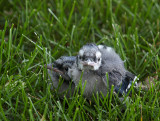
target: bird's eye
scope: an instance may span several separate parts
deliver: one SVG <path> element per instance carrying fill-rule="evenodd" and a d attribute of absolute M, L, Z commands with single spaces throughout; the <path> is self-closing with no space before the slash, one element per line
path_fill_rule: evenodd
<path fill-rule="evenodd" d="M 98 58 L 98 61 L 100 61 L 100 58 Z"/>
<path fill-rule="evenodd" d="M 68 71 L 68 68 L 67 67 L 63 68 L 66 70 L 64 71 Z"/>
<path fill-rule="evenodd" d="M 82 59 L 82 56 L 79 56 L 79 59 Z"/>
<path fill-rule="evenodd" d="M 79 56 L 79 59 L 83 61 L 85 58 L 84 56 Z"/>
<path fill-rule="evenodd" d="M 85 59 L 84 55 L 82 58 L 83 62 Z"/>
<path fill-rule="evenodd" d="M 95 57 L 93 59 L 96 63 L 96 57 Z"/>

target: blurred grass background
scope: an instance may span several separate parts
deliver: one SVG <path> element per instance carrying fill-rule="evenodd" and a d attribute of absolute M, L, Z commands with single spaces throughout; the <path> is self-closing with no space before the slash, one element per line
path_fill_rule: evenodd
<path fill-rule="evenodd" d="M 159 108 L 160 99 L 159 84 L 159 75 L 160 61 L 159 56 L 160 36 L 159 32 L 160 26 L 160 0 L 154 0 L 86 0 L 34 0 L 1 0 L 0 3 L 0 100 L 0 119 L 5 120 L 108 120 L 159 120 L 160 115 Z M 69 99 L 64 98 L 62 101 L 57 94 L 51 90 L 48 81 L 47 71 L 44 65 L 53 61 L 62 55 L 76 55 L 81 46 L 92 41 L 97 44 L 104 44 L 113 47 L 125 62 L 125 67 L 134 74 L 139 75 L 140 82 L 144 82 L 147 77 L 153 77 L 154 85 L 147 92 L 139 93 L 132 92 L 134 96 L 125 98 L 126 109 L 122 113 L 121 109 L 123 105 L 112 99 L 107 97 L 103 100 L 98 97 L 96 97 L 94 104 L 90 104 L 82 96 L 76 95 Z"/>

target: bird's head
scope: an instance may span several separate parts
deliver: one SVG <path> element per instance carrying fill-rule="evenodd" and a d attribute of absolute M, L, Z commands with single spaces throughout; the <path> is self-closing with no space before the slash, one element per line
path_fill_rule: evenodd
<path fill-rule="evenodd" d="M 79 69 L 82 70 L 88 69 L 89 70 L 98 70 L 101 65 L 102 60 L 101 53 L 99 49 L 95 44 L 90 43 L 85 45 L 80 49 L 80 50 L 77 57 L 77 64 Z"/>

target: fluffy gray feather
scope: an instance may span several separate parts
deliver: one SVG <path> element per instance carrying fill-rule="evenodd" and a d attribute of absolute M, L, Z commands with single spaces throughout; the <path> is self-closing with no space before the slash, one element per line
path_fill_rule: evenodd
<path fill-rule="evenodd" d="M 112 84 L 113 85 L 116 86 L 121 84 L 124 77 L 125 77 L 125 73 L 127 72 L 124 66 L 124 63 L 117 53 L 115 52 L 113 48 L 105 46 L 106 45 L 98 45 L 98 47 L 100 50 L 102 54 L 102 62 L 101 66 L 98 71 L 98 74 L 102 75 L 102 77 L 105 81 L 106 83 L 106 73 L 108 73 L 109 77 L 109 86 L 110 88 Z"/>
<path fill-rule="evenodd" d="M 63 56 L 58 59 L 52 64 L 48 64 L 47 66 L 48 70 L 48 75 L 52 82 L 51 81 L 52 87 L 52 89 L 58 89 L 58 94 L 60 94 L 66 92 L 67 92 L 66 96 L 68 97 L 74 93 L 75 88 L 75 84 L 70 82 L 72 81 L 71 80 L 69 76 L 68 75 L 68 69 L 71 68 L 76 59 L 77 58 L 73 56 L 69 57 L 67 56 Z M 60 82 L 60 77 L 62 77 L 63 83 L 61 80 Z"/>
<path fill-rule="evenodd" d="M 75 84 L 76 86 L 78 85 L 80 80 L 82 80 L 82 88 L 84 88 L 85 82 L 86 80 L 86 84 L 83 95 L 88 98 L 89 97 L 98 92 L 102 92 L 104 96 L 105 95 L 106 95 L 109 87 L 109 91 L 110 90 L 112 85 L 114 85 L 116 87 L 120 87 L 120 84 L 121 86 L 123 79 L 125 82 L 126 74 L 127 70 L 125 69 L 124 64 L 122 60 L 119 56 L 114 50 L 113 48 L 102 45 L 96 46 L 96 45 L 92 43 L 84 45 L 82 48 L 81 48 L 77 57 L 77 60 L 70 70 L 69 68 L 68 74 Z M 88 60 L 93 64 L 87 64 Z M 107 81 L 106 74 L 107 72 L 108 74 L 108 79 Z M 127 88 L 126 86 L 123 87 Z M 96 66 L 96 68 L 93 67 Z M 126 89 L 121 89 L 124 90 Z"/>

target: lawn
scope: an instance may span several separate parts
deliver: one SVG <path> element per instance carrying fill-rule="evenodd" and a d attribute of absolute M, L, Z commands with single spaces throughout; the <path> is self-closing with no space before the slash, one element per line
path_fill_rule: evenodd
<path fill-rule="evenodd" d="M 54 120 L 125 120 L 160 120 L 160 84 L 159 80 L 160 70 L 160 1 L 158 0 L 74 0 L 1 0 L 0 3 L 0 120 L 43 120 L 51 121 Z M 70 55 L 77 55 L 78 50 L 85 44 L 91 42 L 98 44 L 104 44 L 113 47 L 124 61 L 126 69 L 135 74 L 139 77 L 139 81 L 146 85 L 145 82 L 148 81 L 148 89 L 143 90 L 141 84 L 137 91 L 132 90 L 132 96 L 124 96 L 124 102 L 120 102 L 113 94 L 113 90 L 105 97 L 102 100 L 98 95 L 94 97 L 94 101 L 90 102 L 81 95 L 77 93 L 72 97 L 68 98 L 62 98 L 57 94 L 57 90 L 51 90 L 50 87 L 47 71 L 45 64 L 51 63 L 62 55 L 72 56 Z"/>

